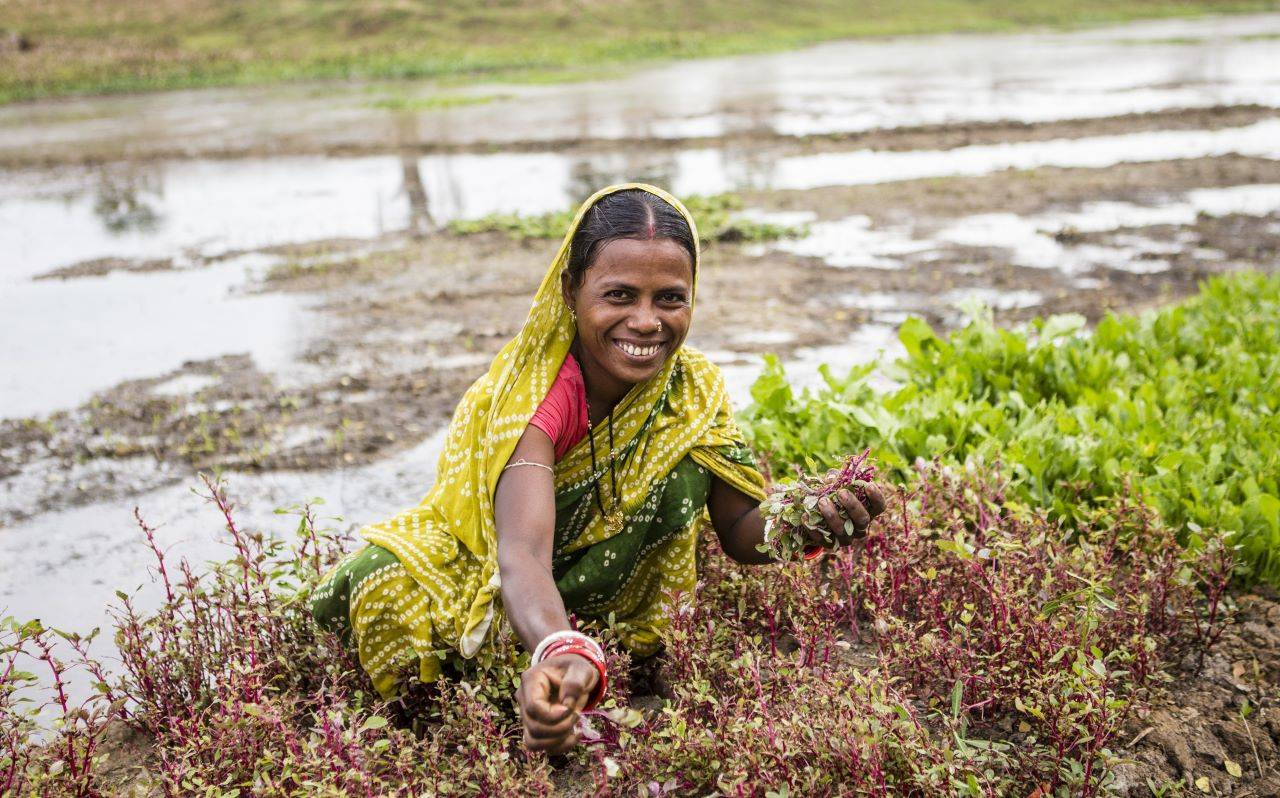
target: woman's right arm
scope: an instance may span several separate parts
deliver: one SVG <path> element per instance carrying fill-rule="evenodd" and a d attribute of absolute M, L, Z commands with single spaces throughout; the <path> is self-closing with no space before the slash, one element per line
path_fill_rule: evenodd
<path fill-rule="evenodd" d="M 552 573 L 555 517 L 554 476 L 550 470 L 533 465 L 516 465 L 505 470 L 497 485 L 494 505 L 503 606 L 511 626 L 530 652 L 549 634 L 572 628 Z M 583 657 L 569 654 L 550 658 L 526 671 L 517 694 L 525 727 L 525 742 L 532 750 L 565 751 L 578 741 L 575 728 L 578 713 L 586 703 L 600 676 L 592 663 Z M 521 461 L 551 466 L 554 461 L 554 448 L 550 437 L 537 427 L 527 427 L 508 463 Z"/>

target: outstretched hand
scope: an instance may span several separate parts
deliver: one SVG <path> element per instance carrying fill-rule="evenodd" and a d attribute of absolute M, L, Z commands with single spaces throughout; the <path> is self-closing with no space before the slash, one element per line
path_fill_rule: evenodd
<path fill-rule="evenodd" d="M 532 750 L 556 754 L 566 752 L 578 742 L 577 721 L 582 708 L 586 705 L 600 677 L 596 667 L 586 658 L 574 653 L 552 657 L 524 671 L 516 696 L 524 727 L 524 742 Z"/>
<path fill-rule="evenodd" d="M 811 543 L 826 547 L 837 545 L 847 545 L 864 536 L 871 521 L 885 510 L 886 503 L 880 490 L 874 485 L 868 485 L 864 488 L 866 501 L 859 501 L 849 489 L 841 489 L 834 494 L 836 501 L 827 496 L 819 499 L 817 506 L 833 536 L 833 541 L 826 541 L 816 534 L 812 536 Z"/>

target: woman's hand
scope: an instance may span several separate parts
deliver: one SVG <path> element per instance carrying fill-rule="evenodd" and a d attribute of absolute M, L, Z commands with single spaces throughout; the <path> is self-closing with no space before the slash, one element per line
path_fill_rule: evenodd
<path fill-rule="evenodd" d="M 564 654 L 550 658 L 524 671 L 516 696 L 524 727 L 524 741 L 529 749 L 557 754 L 566 752 L 578 742 L 577 723 L 580 711 L 587 703 L 600 677 L 595 665 L 587 658 L 574 654 Z"/>
<path fill-rule="evenodd" d="M 817 506 L 834 538 L 834 543 L 829 543 L 816 534 L 811 537 L 811 544 L 827 547 L 834 545 L 847 545 L 864 536 L 871 521 L 884 511 L 886 504 L 883 496 L 876 486 L 868 485 L 864 488 L 866 497 L 865 502 L 859 501 L 848 488 L 835 492 L 835 502 L 829 497 L 824 497 L 819 500 Z M 852 531 L 846 531 L 845 520 L 852 522 Z"/>

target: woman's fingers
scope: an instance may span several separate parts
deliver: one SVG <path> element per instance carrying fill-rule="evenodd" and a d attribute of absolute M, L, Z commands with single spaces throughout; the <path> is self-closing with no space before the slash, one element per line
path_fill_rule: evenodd
<path fill-rule="evenodd" d="M 817 507 L 837 541 L 845 545 L 864 535 L 872 519 L 884 510 L 885 504 L 882 494 L 873 487 L 868 487 L 865 504 L 857 499 L 849 489 L 841 489 L 834 494 L 835 502 L 829 496 L 819 499 Z M 852 524 L 852 531 L 846 531 L 846 520 Z"/>
<path fill-rule="evenodd" d="M 561 668 L 561 679 L 559 685 L 559 702 L 576 712 L 581 710 L 590 698 L 591 692 L 599 678 L 599 674 L 595 667 L 586 659 L 575 654 L 567 654 L 560 657 L 553 657 L 547 662 Z"/>
<path fill-rule="evenodd" d="M 870 523 L 872 516 L 864 505 L 848 489 L 843 489 L 836 493 L 837 499 L 844 510 L 846 515 L 853 524 L 855 531 L 855 537 L 862 537 Z"/>
<path fill-rule="evenodd" d="M 844 530 L 844 520 L 837 509 L 835 505 L 829 497 L 824 496 L 818 500 L 817 507 L 824 519 L 828 527 L 837 539 L 842 539 L 846 537 Z"/>
<path fill-rule="evenodd" d="M 882 493 L 876 485 L 869 485 L 864 488 L 864 492 L 866 497 L 865 506 L 872 518 L 880 515 L 885 509 L 887 505 Z"/>
<path fill-rule="evenodd" d="M 521 710 L 527 744 L 531 739 L 541 743 L 558 741 L 572 731 L 577 715 L 574 709 L 552 701 L 559 675 L 550 669 L 539 666 L 525 672 L 517 697 Z"/>

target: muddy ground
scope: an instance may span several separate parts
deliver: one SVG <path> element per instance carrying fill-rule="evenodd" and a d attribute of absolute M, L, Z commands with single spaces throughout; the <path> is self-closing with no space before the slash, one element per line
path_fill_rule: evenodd
<path fill-rule="evenodd" d="M 1170 672 L 1171 681 L 1128 721 L 1123 738 L 1130 741 L 1117 752 L 1126 762 L 1116 769 L 1115 792 L 1135 798 L 1162 794 L 1150 787 L 1170 785 L 1165 795 L 1202 794 L 1259 798 L 1280 795 L 1280 604 L 1273 590 L 1241 596 L 1233 622 L 1204 659 L 1193 653 Z"/>
<path fill-rule="evenodd" d="M 246 290 L 305 294 L 324 331 L 299 358 L 303 377 L 262 373 L 246 355 L 186 363 L 172 373 L 120 383 L 78 408 L 43 417 L 0 421 L 0 480 L 11 479 L 0 526 L 47 510 L 129 495 L 189 478 L 193 470 L 321 470 L 378 460 L 414 445 L 446 421 L 456 401 L 523 321 L 529 300 L 559 242 L 488 233 L 464 236 L 438 231 L 416 236 L 397 234 L 375 242 L 329 241 L 269 250 L 285 258 Z M 834 268 L 820 258 L 791 254 L 768 245 L 717 242 L 706 249 L 691 342 L 725 364 L 755 363 L 763 350 L 789 357 L 802 348 L 840 344 L 866 324 L 899 322 L 902 314 L 881 314 L 859 299 L 884 294 L 903 298 L 902 306 L 944 330 L 963 320 L 945 297 L 974 288 L 997 302 L 996 319 L 1007 325 L 1048 313 L 1077 312 L 1095 322 L 1104 312 L 1142 309 L 1187 295 L 1206 277 L 1243 266 L 1271 270 L 1280 262 L 1280 215 L 1199 215 L 1193 222 L 1091 232 L 1060 231 L 1055 239 L 1065 247 L 1118 245 L 1121 241 L 1158 242 L 1155 253 L 1125 243 L 1130 263 L 1075 272 L 1017 264 L 1005 248 L 933 242 L 927 249 L 895 256 L 887 268 Z M 908 228 L 917 239 L 975 214 L 1005 213 L 1023 216 L 1070 211 L 1104 200 L 1159 206 L 1190 190 L 1280 183 L 1280 162 L 1236 156 L 1084 169 L 1045 169 L 871 185 L 743 194 L 747 206 L 768 211 L 807 211 L 819 222 L 860 215 L 885 228 Z M 113 260 L 71 265 L 48 277 L 71 281 L 117 269 L 164 269 L 173 264 Z M 1156 259 L 1163 270 L 1143 274 L 1143 261 Z"/>

